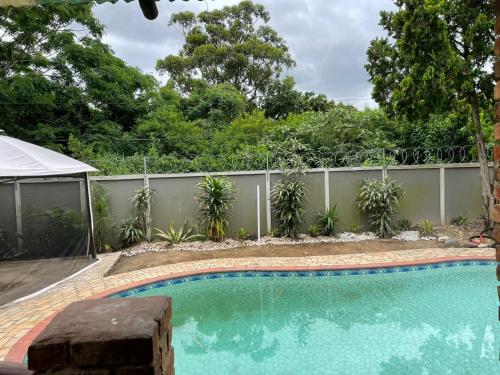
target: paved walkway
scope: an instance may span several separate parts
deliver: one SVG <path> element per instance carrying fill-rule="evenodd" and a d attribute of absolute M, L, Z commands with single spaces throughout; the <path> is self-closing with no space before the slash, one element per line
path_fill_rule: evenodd
<path fill-rule="evenodd" d="M 284 270 L 307 269 L 344 269 L 391 266 L 471 259 L 495 259 L 494 249 L 420 249 L 374 253 L 302 257 L 281 257 L 218 259 L 181 263 L 149 268 L 103 278 L 104 273 L 112 266 L 118 257 L 118 253 L 101 255 L 101 262 L 73 278 L 64 282 L 45 292 L 30 299 L 0 307 L 0 360 L 21 362 L 30 343 L 49 322 L 55 314 L 73 301 L 89 298 L 99 298 L 115 292 L 158 280 L 184 276 L 195 273 L 211 271 L 215 272 L 243 270 Z"/>

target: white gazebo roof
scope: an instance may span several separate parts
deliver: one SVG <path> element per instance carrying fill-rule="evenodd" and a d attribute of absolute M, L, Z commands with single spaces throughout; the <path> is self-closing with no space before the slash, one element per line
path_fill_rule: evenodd
<path fill-rule="evenodd" d="M 64 155 L 36 145 L 3 135 L 0 135 L 0 177 L 34 177 L 63 175 L 67 175 L 97 171 L 96 169 L 84 163 Z"/>

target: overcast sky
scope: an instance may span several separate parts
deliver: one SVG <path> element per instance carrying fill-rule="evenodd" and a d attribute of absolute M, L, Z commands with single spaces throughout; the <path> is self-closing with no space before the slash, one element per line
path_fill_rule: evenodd
<path fill-rule="evenodd" d="M 374 37 L 385 35 L 378 23 L 380 10 L 393 8 L 392 0 L 260 0 L 254 1 L 266 6 L 271 16 L 270 24 L 287 42 L 291 53 L 298 66 L 288 73 L 294 77 L 300 90 L 322 93 L 335 100 L 356 105 L 356 107 L 376 106 L 370 98 L 371 86 L 364 68 L 367 47 Z M 111 45 L 116 54 L 130 64 L 138 67 L 144 71 L 157 75 L 154 69 L 157 59 L 177 53 L 182 46 L 183 40 L 181 33 L 174 27 L 168 27 L 168 21 L 172 13 L 180 11 L 191 11 L 196 12 L 238 3 L 237 0 L 178 1 L 172 2 L 164 0 L 157 3 L 160 14 L 156 20 L 150 21 L 143 17 L 137 1 L 127 3 L 120 1 L 114 4 L 108 3 L 95 6 L 95 14 L 106 27 L 105 42 Z"/>

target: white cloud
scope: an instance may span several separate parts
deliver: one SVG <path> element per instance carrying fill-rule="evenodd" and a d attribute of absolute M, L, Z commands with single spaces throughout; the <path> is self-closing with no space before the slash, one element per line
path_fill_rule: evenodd
<path fill-rule="evenodd" d="M 271 14 L 271 25 L 287 42 L 298 67 L 288 73 L 295 77 L 298 89 L 323 93 L 333 99 L 342 99 L 347 103 L 353 104 L 359 107 L 374 106 L 373 100 L 364 100 L 370 97 L 371 88 L 364 66 L 366 62 L 366 51 L 372 38 L 385 34 L 378 25 L 380 9 L 393 9 L 392 0 L 337 0 L 333 1 L 319 0 L 261 0 Z M 123 2 L 99 4 L 94 7 L 95 14 L 106 27 L 105 42 L 111 45 L 117 55 L 132 65 L 137 66 L 146 72 L 155 73 L 154 68 L 157 60 L 171 54 L 177 53 L 184 41 L 179 30 L 168 26 L 168 21 L 172 13 L 189 10 L 194 12 L 221 7 L 225 5 L 236 4 L 237 0 L 197 1 L 178 1 L 172 2 L 164 1 L 157 2 L 159 17 L 152 22 L 143 17 L 137 1 L 127 3 Z"/>

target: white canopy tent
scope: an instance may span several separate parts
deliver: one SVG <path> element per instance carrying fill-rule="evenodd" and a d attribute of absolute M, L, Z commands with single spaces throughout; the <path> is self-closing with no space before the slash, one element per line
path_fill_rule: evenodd
<path fill-rule="evenodd" d="M 84 163 L 64 155 L 42 147 L 10 137 L 0 134 L 0 178 L 14 178 L 37 177 L 66 175 L 70 175 L 93 172 L 98 170 Z"/>
<path fill-rule="evenodd" d="M 81 178 L 85 179 L 85 189 L 87 206 L 86 209 L 88 221 L 89 235 L 89 249 L 93 258 L 96 258 L 96 253 L 94 240 L 93 222 L 89 178 L 89 173 L 97 171 L 96 169 L 86 164 L 62 154 L 53 151 L 42 147 L 7 136 L 0 130 L 0 184 L 30 178 L 53 177 L 61 177 L 63 176 Z"/>

